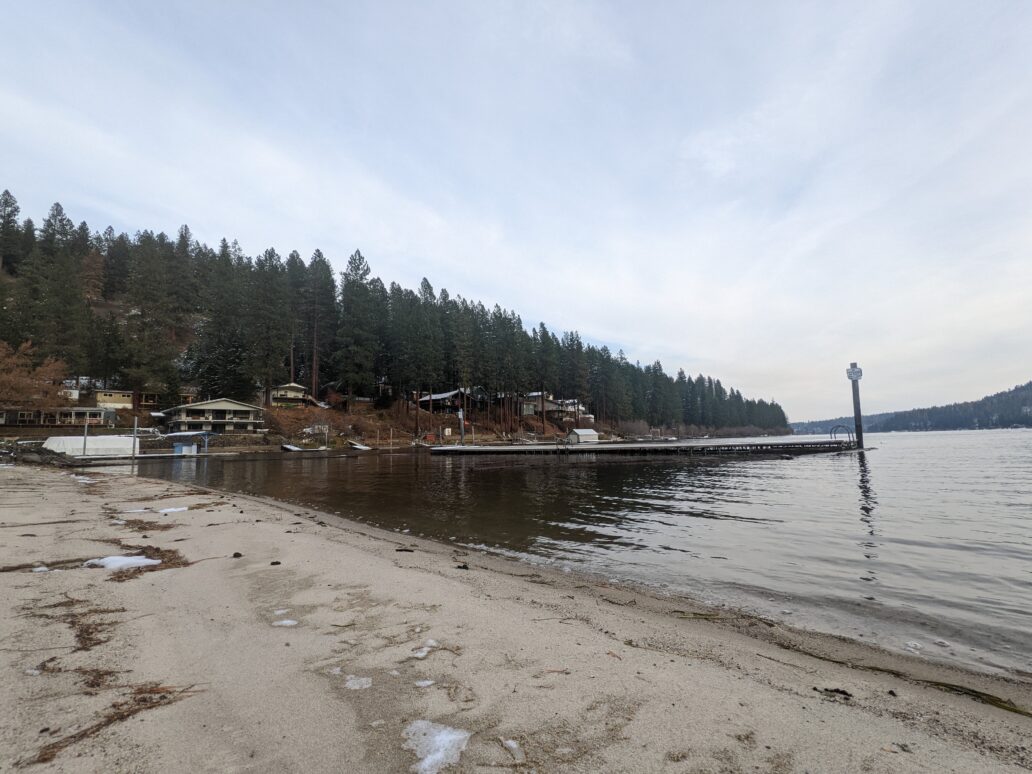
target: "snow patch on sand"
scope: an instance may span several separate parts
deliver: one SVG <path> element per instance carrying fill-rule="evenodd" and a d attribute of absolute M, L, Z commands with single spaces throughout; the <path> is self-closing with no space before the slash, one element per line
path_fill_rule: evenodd
<path fill-rule="evenodd" d="M 427 639 L 421 647 L 413 649 L 412 657 L 418 659 L 425 659 L 434 649 L 439 647 L 439 643 L 433 639 Z"/>
<path fill-rule="evenodd" d="M 422 688 L 426 688 L 431 686 L 435 684 L 434 680 L 425 679 L 427 680 L 419 680 L 414 683 L 417 687 Z"/>
<path fill-rule="evenodd" d="M 406 742 L 402 748 L 412 750 L 420 760 L 409 769 L 418 774 L 437 774 L 446 766 L 458 763 L 472 734 L 468 731 L 454 728 L 424 720 L 417 720 L 409 724 L 403 731 Z"/>
<path fill-rule="evenodd" d="M 44 566 L 37 566 L 32 569 L 32 573 L 44 573 L 50 571 L 48 567 Z"/>
<path fill-rule="evenodd" d="M 132 509 L 124 511 L 123 513 L 126 514 L 142 513 L 146 512 L 151 509 L 145 508 L 139 508 L 137 509 Z"/>
<path fill-rule="evenodd" d="M 143 556 L 111 556 L 89 560 L 83 563 L 83 567 L 101 567 L 108 570 L 119 570 L 158 565 L 161 564 L 161 560 L 148 558 Z"/>
<path fill-rule="evenodd" d="M 351 690 L 369 689 L 372 685 L 372 678 L 368 677 L 362 677 L 351 675 L 347 675 L 345 679 L 344 688 Z"/>
<path fill-rule="evenodd" d="M 270 625 L 280 627 L 292 627 L 297 625 L 298 621 L 291 619 L 284 619 L 275 621 Z"/>
<path fill-rule="evenodd" d="M 100 480 L 91 478 L 86 476 L 72 475 L 73 480 L 79 483 L 88 484 L 96 483 Z"/>
<path fill-rule="evenodd" d="M 513 757 L 516 763 L 522 763 L 526 761 L 526 757 L 517 741 L 512 739 L 502 739 L 502 744 L 510 753 Z"/>
<path fill-rule="evenodd" d="M 183 512 L 188 510 L 188 507 L 170 507 L 166 508 L 159 510 L 160 513 L 168 513 Z"/>

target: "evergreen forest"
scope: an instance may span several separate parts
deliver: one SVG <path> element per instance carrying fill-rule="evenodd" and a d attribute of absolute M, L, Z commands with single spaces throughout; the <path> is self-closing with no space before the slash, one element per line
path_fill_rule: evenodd
<path fill-rule="evenodd" d="M 986 396 L 978 400 L 904 411 L 867 415 L 863 417 L 865 432 L 880 432 L 983 429 L 1022 427 L 1032 427 L 1032 381 L 1005 391 Z M 834 419 L 809 422 L 792 423 L 794 432 L 805 434 L 820 434 L 828 432 L 837 424 L 853 428 L 853 417 L 841 417 Z"/>
<path fill-rule="evenodd" d="M 11 350 L 29 343 L 36 364 L 60 362 L 68 376 L 85 376 L 111 387 L 160 393 L 168 406 L 174 405 L 184 384 L 195 387 L 201 397 L 225 396 L 247 401 L 262 400 L 273 386 L 294 380 L 334 403 L 365 396 L 389 404 L 391 397 L 477 385 L 490 395 L 517 395 L 539 390 L 582 402 L 602 425 L 642 420 L 652 427 L 788 429 L 785 414 L 777 402 L 750 398 L 709 376 L 668 375 L 659 360 L 643 365 L 627 361 L 623 353 L 584 343 L 577 331 L 554 333 L 543 322 L 529 330 L 516 312 L 436 290 L 426 278 L 413 290 L 375 277 L 362 253 L 355 250 L 339 278 L 320 249 L 306 259 L 293 250 L 285 256 L 270 248 L 255 256 L 245 255 L 236 241 L 221 240 L 215 249 L 197 241 L 185 225 L 173 237 L 145 229 L 132 234 L 92 230 L 84 221 L 76 225 L 56 203 L 39 225 L 22 216 L 16 198 L 6 189 L 0 196 L 0 339 Z"/>

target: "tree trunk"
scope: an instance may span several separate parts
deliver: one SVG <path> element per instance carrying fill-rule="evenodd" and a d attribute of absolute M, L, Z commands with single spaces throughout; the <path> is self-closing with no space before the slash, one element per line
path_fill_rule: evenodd
<path fill-rule="evenodd" d="M 311 392 L 313 399 L 318 399 L 319 365 L 318 342 L 318 316 L 314 321 L 313 332 L 312 365 L 311 363 L 312 373 L 312 388 Z"/>

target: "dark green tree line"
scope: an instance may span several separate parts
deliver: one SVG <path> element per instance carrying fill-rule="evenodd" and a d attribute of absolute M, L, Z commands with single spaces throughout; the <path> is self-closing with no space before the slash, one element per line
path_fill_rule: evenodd
<path fill-rule="evenodd" d="M 204 395 L 266 400 L 273 385 L 296 380 L 321 397 L 329 386 L 347 397 L 402 396 L 476 386 L 492 397 L 494 419 L 514 424 L 519 420 L 518 394 L 541 392 L 577 402 L 604 424 L 641 420 L 654 427 L 730 427 L 785 428 L 787 419 L 774 401 L 745 399 L 741 393 L 708 376 L 668 375 L 659 361 L 642 366 L 609 349 L 585 343 L 576 330 L 556 334 L 543 323 L 529 330 L 516 312 L 436 290 L 427 278 L 414 291 L 375 277 L 366 258 L 356 250 L 338 279 L 323 252 L 316 250 L 307 262 L 294 250 L 284 259 L 273 247 L 252 258 L 224 238 L 214 250 L 196 240 L 185 225 L 173 237 L 145 230 L 131 235 L 108 228 L 100 234 L 72 221 L 56 203 L 39 229 L 21 214 L 15 197 L 5 190 L 0 197 L 0 253 L 3 274 L 0 337 L 14 347 L 31 340 L 36 357 L 64 360 L 73 375 L 100 379 L 113 386 L 165 393 L 174 401 L 177 385 L 191 383 Z"/>

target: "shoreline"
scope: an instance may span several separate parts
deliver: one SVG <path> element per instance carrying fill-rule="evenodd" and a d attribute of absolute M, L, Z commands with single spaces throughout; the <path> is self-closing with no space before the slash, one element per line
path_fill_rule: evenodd
<path fill-rule="evenodd" d="M 161 769 L 406 771 L 420 760 L 403 738 L 409 722 L 425 720 L 472 734 L 454 770 L 472 771 L 495 767 L 557 771 L 919 770 L 1016 771 L 1032 767 L 1032 693 L 1029 683 L 943 665 L 697 602 L 405 535 L 284 501 L 144 478 L 88 472 L 82 475 L 19 466 L 0 469 L 0 488 L 12 494 L 0 507 L 0 566 L 128 553 L 132 545 L 181 554 L 186 566 L 149 570 L 122 583 L 110 583 L 105 570 L 9 571 L 0 574 L 5 592 L 0 660 L 13 688 L 0 701 L 0 768 L 12 766 L 106 718 L 116 704 L 126 716 L 60 748 L 52 763 L 34 764 L 30 770 Z M 74 651 L 81 629 L 107 641 Z M 145 700 L 133 692 L 153 683 L 164 690 Z"/>
<path fill-rule="evenodd" d="M 663 589 L 630 579 L 613 580 L 601 573 L 579 568 L 559 569 L 546 559 L 532 555 L 510 555 L 489 546 L 470 546 L 407 533 L 339 515 L 299 502 L 266 495 L 255 495 L 191 483 L 189 487 L 207 491 L 214 495 L 229 495 L 258 504 L 269 503 L 310 512 L 309 518 L 324 519 L 329 526 L 354 532 L 373 539 L 399 543 L 421 543 L 424 550 L 433 547 L 477 555 L 483 569 L 518 578 L 526 575 L 513 571 L 523 568 L 557 583 L 561 580 L 628 597 L 621 601 L 610 600 L 610 604 L 638 605 L 662 614 L 675 615 L 687 620 L 703 621 L 799 654 L 864 670 L 902 676 L 906 679 L 973 696 L 985 692 L 989 703 L 1001 699 L 1005 704 L 1008 685 L 1026 689 L 1032 702 L 1032 674 L 1016 674 L 998 668 L 994 671 L 974 669 L 961 663 L 893 651 L 873 641 L 864 641 L 845 635 L 799 626 L 730 604 L 707 604 L 689 592 Z M 1032 717 L 1031 704 L 1013 707 L 1018 713 Z M 136 474 L 136 478 L 170 484 L 169 479 L 147 477 Z M 1001 690 L 1002 696 L 988 693 L 990 689 Z"/>

